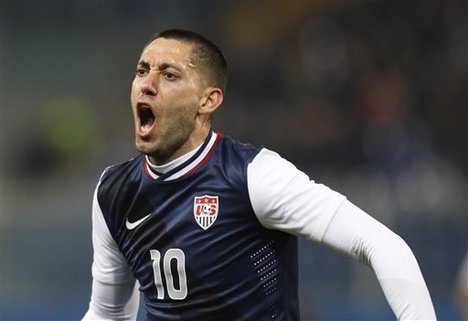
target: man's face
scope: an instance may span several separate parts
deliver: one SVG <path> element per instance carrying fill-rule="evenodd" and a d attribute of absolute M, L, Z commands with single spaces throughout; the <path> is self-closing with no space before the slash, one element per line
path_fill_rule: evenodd
<path fill-rule="evenodd" d="M 131 97 L 131 102 L 135 125 L 136 148 L 148 156 L 157 164 L 163 164 L 189 151 L 188 140 L 196 125 L 196 117 L 203 90 L 200 70 L 190 62 L 190 57 L 192 46 L 187 43 L 172 39 L 158 38 L 147 46 L 142 53 L 137 66 L 136 75 L 132 84 Z"/>

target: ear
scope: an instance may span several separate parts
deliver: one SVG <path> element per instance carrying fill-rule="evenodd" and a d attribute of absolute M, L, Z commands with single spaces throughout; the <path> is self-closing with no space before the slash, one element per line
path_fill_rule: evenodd
<path fill-rule="evenodd" d="M 214 87 L 210 87 L 206 88 L 200 102 L 198 110 L 199 114 L 213 114 L 223 102 L 223 93 L 221 89 Z"/>

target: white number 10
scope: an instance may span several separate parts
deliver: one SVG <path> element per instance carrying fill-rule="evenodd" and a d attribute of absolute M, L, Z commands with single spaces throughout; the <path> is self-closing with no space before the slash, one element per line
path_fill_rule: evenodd
<path fill-rule="evenodd" d="M 166 282 L 168 296 L 174 300 L 182 300 L 186 298 L 188 291 L 185 264 L 185 253 L 180 249 L 175 248 L 167 250 L 163 259 L 163 270 Z M 162 278 L 161 267 L 161 253 L 157 250 L 150 250 L 154 277 L 157 294 L 158 299 L 164 299 L 165 290 Z M 179 289 L 175 288 L 174 278 L 171 267 L 171 260 L 176 260 L 177 271 L 179 283 Z"/>

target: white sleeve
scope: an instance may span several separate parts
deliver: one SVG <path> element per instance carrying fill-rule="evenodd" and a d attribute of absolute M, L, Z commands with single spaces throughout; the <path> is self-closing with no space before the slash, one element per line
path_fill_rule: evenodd
<path fill-rule="evenodd" d="M 92 274 L 93 278 L 91 300 L 90 299 L 89 309 L 82 320 L 90 321 L 113 320 L 136 320 L 139 306 L 139 297 L 138 284 L 133 277 L 126 261 L 122 254 L 121 254 L 115 241 L 112 237 L 105 221 L 97 199 L 97 187 L 93 197 L 92 218 L 92 237 L 94 254 L 93 257 Z"/>
<path fill-rule="evenodd" d="M 306 174 L 298 170 L 294 165 L 270 150 L 263 149 L 248 166 L 247 177 L 250 200 L 255 213 L 261 224 L 267 228 L 281 230 L 312 240 L 321 241 L 331 219 L 345 197 L 322 184 L 318 184 L 310 180 Z"/>
<path fill-rule="evenodd" d="M 248 188 L 252 206 L 261 224 L 270 229 L 277 229 L 320 242 L 348 255 L 357 260 L 369 265 L 374 271 L 388 301 L 398 320 L 436 320 L 435 314 L 427 288 L 413 253 L 403 240 L 383 225 L 349 202 L 344 196 L 310 180 L 307 175 L 300 171 L 292 164 L 275 153 L 264 148 L 248 167 Z"/>
<path fill-rule="evenodd" d="M 357 260 L 370 266 L 374 271 L 387 300 L 398 320 L 437 320 L 430 295 L 415 257 L 405 241 L 393 232 L 350 202 L 346 200 L 337 211 L 329 225 L 323 239 L 323 243 L 349 255 Z"/>

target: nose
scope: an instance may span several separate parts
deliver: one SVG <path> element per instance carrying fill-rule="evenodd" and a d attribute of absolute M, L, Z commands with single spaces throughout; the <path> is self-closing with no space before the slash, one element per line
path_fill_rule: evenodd
<path fill-rule="evenodd" d="M 142 94 L 151 96 L 155 96 L 157 93 L 157 74 L 150 71 L 145 77 L 141 79 L 140 87 L 141 89 Z"/>

